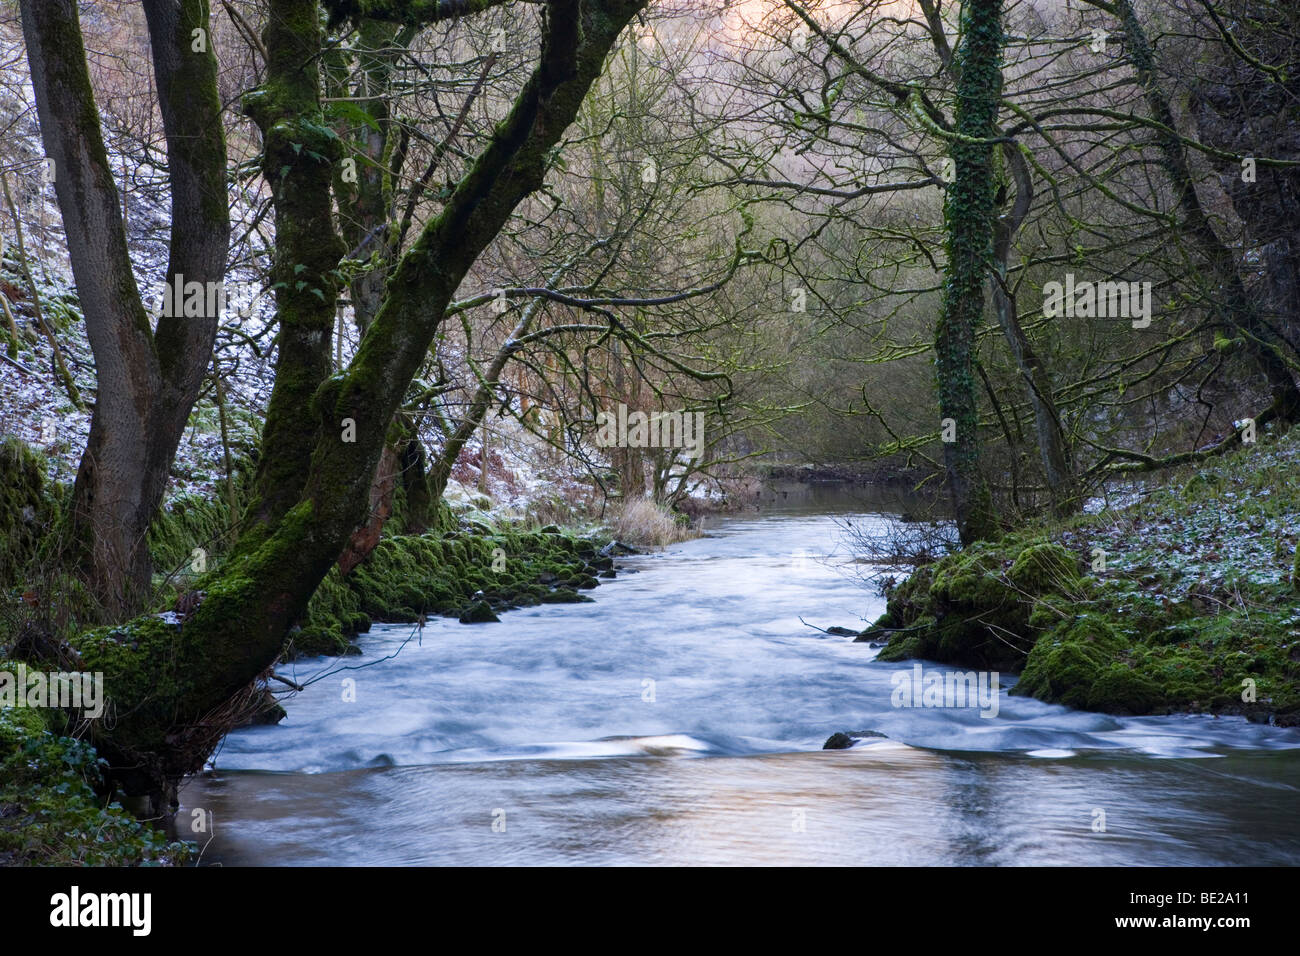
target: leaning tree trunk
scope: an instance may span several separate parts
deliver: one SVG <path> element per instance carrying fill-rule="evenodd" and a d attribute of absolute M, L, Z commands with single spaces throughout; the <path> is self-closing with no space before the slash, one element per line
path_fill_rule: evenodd
<path fill-rule="evenodd" d="M 101 131 L 74 0 L 23 0 L 20 11 L 46 155 L 55 162 L 55 187 L 65 226 L 73 273 L 97 370 L 97 393 L 89 439 L 78 470 L 72 505 L 73 537 L 94 594 L 109 617 L 119 618 L 141 609 L 148 594 L 152 569 L 145 535 L 160 504 L 174 456 L 209 362 L 218 322 L 217 315 L 162 317 L 152 330 L 132 270 L 120 204 Z M 192 32 L 209 27 L 207 0 L 148 0 L 144 1 L 168 152 L 172 222 L 167 281 L 221 282 L 230 234 L 225 180 L 225 145 L 213 50 L 194 52 Z"/>
<path fill-rule="evenodd" d="M 1057 408 L 1048 369 L 1032 346 L 1019 321 L 1016 303 L 1007 281 L 1008 269 L 1013 238 L 1027 215 L 1033 198 L 1033 184 L 1027 162 L 1014 144 L 1003 144 L 1003 154 L 1012 171 L 1017 190 L 1012 209 L 997 221 L 995 229 L 992 290 L 995 314 L 1017 367 L 1024 381 L 1034 417 L 1035 433 L 1046 482 L 1054 511 L 1062 516 L 1077 512 L 1082 506 L 1082 498 Z"/>
<path fill-rule="evenodd" d="M 466 444 L 482 424 L 491 408 L 495 391 L 500 385 L 501 378 L 510 361 L 530 340 L 547 335 L 545 330 L 530 334 L 531 327 L 540 310 L 543 299 L 537 298 L 525 305 L 520 318 L 498 350 L 487 370 L 482 376 L 466 414 L 446 441 L 438 457 L 429 470 L 428 494 L 435 501 L 443 496 L 455 465 Z M 558 279 L 561 269 L 551 279 Z"/>
<path fill-rule="evenodd" d="M 208 584 L 206 597 L 179 631 L 166 634 L 166 653 L 151 653 L 147 640 L 135 654 L 89 641 L 81 650 L 90 661 L 125 677 L 121 685 L 138 690 L 116 701 L 116 725 L 98 730 L 97 741 L 111 758 L 115 777 L 134 792 L 155 792 L 199 768 L 226 729 L 220 718 L 234 698 L 278 659 L 289 629 L 366 514 L 371 484 L 395 410 L 426 356 L 449 303 L 474 260 L 502 229 L 518 204 L 541 186 L 553 151 L 575 117 L 613 42 L 645 0 L 553 0 L 547 7 L 540 59 L 505 119 L 449 197 L 442 212 L 424 226 L 416 242 L 394 268 L 384 301 L 349 368 L 294 403 L 273 395 L 265 433 L 282 434 L 291 427 L 316 435 L 296 502 L 277 519 L 268 521 L 254 546 L 241 545 Z M 304 174 L 294 191 L 277 191 L 279 229 L 302 230 L 328 198 L 328 179 L 321 185 Z M 312 62 L 320 44 L 315 17 L 300 0 L 269 0 L 269 30 L 292 29 L 311 44 L 297 47 L 301 63 Z M 288 133 L 316 108 L 309 94 L 279 99 L 285 89 L 259 94 L 281 117 L 267 131 Z M 448 14 L 451 4 L 418 8 L 431 17 Z M 301 390 L 301 382 L 282 383 L 278 371 L 275 389 Z M 270 444 L 264 454 L 275 458 L 288 452 Z M 307 157 L 283 157 L 292 164 L 315 162 Z M 323 190 L 323 195 L 308 198 L 297 190 Z M 355 427 L 340 431 L 346 419 Z"/>
<path fill-rule="evenodd" d="M 955 178 L 948 188 L 945 204 L 947 262 L 941 315 L 935 332 L 936 370 L 941 418 L 955 422 L 955 440 L 945 444 L 943 453 L 961 544 L 996 536 L 998 529 L 990 490 L 981 470 L 977 389 L 973 373 L 975 333 L 983 315 L 985 282 L 992 254 L 994 211 L 994 178 L 990 138 L 994 137 L 1002 82 L 1000 63 L 1003 40 L 999 0 L 967 0 L 962 9 L 962 40 L 957 53 L 960 74 L 956 90 L 955 133 L 949 150 L 955 163 Z"/>

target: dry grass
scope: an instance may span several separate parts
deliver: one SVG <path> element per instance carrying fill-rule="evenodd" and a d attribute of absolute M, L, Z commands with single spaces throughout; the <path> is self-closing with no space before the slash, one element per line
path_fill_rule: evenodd
<path fill-rule="evenodd" d="M 638 498 L 623 502 L 614 513 L 609 526 L 617 540 L 636 547 L 663 546 L 697 537 L 699 533 L 689 525 L 689 520 L 685 515 L 677 516 L 665 507 L 648 498 Z"/>

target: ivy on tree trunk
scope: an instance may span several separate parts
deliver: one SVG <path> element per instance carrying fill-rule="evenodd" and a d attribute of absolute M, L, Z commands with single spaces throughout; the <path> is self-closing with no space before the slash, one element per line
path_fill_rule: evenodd
<path fill-rule="evenodd" d="M 979 410 L 973 366 L 976 331 L 983 316 L 985 283 L 992 259 L 995 206 L 995 179 L 992 154 L 1002 82 L 1001 58 L 1004 39 L 1001 18 L 1001 0 L 967 0 L 962 9 L 962 39 L 957 52 L 958 75 L 954 137 L 949 141 L 955 176 L 948 188 L 945 204 L 946 247 L 947 259 L 941 311 L 935 334 L 936 372 L 941 419 L 951 419 L 955 425 L 955 440 L 944 444 L 944 460 L 961 543 L 996 537 L 998 529 L 991 493 L 980 467 Z"/>

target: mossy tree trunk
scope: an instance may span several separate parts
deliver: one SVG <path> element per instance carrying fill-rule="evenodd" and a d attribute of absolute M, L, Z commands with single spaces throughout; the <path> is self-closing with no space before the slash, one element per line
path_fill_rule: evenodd
<path fill-rule="evenodd" d="M 426 457 L 422 443 L 416 435 L 408 438 L 401 445 L 399 469 L 406 499 L 406 513 L 405 532 L 409 534 L 422 534 L 436 523 L 433 505 L 442 496 L 432 494 L 431 482 L 426 468 Z"/>
<path fill-rule="evenodd" d="M 1035 433 L 1046 482 L 1055 512 L 1062 515 L 1078 511 L 1082 505 L 1079 483 L 1074 471 L 1070 449 L 1055 401 L 1049 368 L 1033 347 L 1019 320 L 1016 300 L 1008 280 L 1014 238 L 1030 212 L 1034 196 L 1034 182 L 1028 163 L 1014 142 L 1007 141 L 1000 144 L 1006 168 L 1016 189 L 1011 207 L 996 219 L 993 249 L 993 272 L 991 286 L 995 314 L 1014 361 L 1024 381 L 1028 398 L 1034 414 Z M 937 54 L 955 83 L 960 79 L 939 7 L 935 0 L 919 0 Z"/>
<path fill-rule="evenodd" d="M 945 203 L 946 248 L 947 258 L 942 307 L 935 334 L 936 372 L 941 418 L 955 422 L 955 440 L 945 443 L 943 455 L 961 543 L 995 537 L 998 529 L 991 493 L 981 470 L 978 399 L 973 367 L 976 331 L 983 317 L 985 282 L 988 278 L 993 249 L 995 184 L 991 139 L 995 135 L 1002 80 L 1000 64 L 1003 44 L 1000 0 L 966 0 L 962 9 L 962 40 L 957 52 L 958 77 L 954 136 L 950 141 L 950 153 L 955 165 L 955 179 L 949 186 Z"/>
<path fill-rule="evenodd" d="M 109 616 L 119 618 L 139 610 L 147 597 L 152 572 L 145 534 L 160 504 L 175 453 L 210 360 L 218 322 L 218 315 L 161 317 L 152 329 L 132 270 L 123 218 L 90 81 L 76 4 L 73 0 L 22 0 L 21 14 L 45 152 L 55 162 L 55 187 L 65 227 L 73 273 L 97 370 L 97 392 L 89 439 L 77 473 L 72 510 L 75 540 L 93 592 Z M 178 275 L 202 283 L 222 281 L 230 231 L 226 184 L 226 155 L 215 56 L 209 43 L 196 53 L 192 31 L 209 29 L 208 0 L 144 0 L 167 148 L 172 216 L 167 281 Z"/>
<path fill-rule="evenodd" d="M 393 270 L 381 305 L 350 366 L 307 394 L 306 376 L 281 384 L 280 374 L 315 375 L 313 331 L 329 340 L 306 296 L 289 294 L 279 301 L 297 327 L 281 340 L 281 350 L 300 348 L 305 354 L 281 359 L 265 432 L 266 440 L 296 432 L 291 449 L 268 443 L 264 455 L 280 460 L 300 490 L 288 508 L 263 506 L 260 532 L 242 537 L 240 548 L 207 583 L 207 596 L 175 637 L 170 660 L 141 657 L 137 667 L 178 676 L 174 681 L 149 681 L 149 708 L 129 699 L 116 701 L 117 722 L 99 738 L 123 781 L 133 789 L 158 788 L 200 767 L 212 742 L 207 720 L 278 659 L 289 627 L 304 613 L 308 600 L 366 514 L 371 484 L 396 409 L 425 357 L 455 291 L 476 258 L 503 227 L 517 205 L 542 184 L 552 152 L 575 117 L 616 38 L 646 0 L 555 0 L 547 6 L 539 61 L 495 133 L 452 192 L 441 213 L 429 221 Z M 314 87 L 284 71 L 315 62 L 321 40 L 314 5 L 298 0 L 270 0 L 265 46 L 285 43 L 283 66 L 268 67 L 266 87 L 250 103 L 281 162 L 267 166 L 274 179 L 285 162 L 291 167 L 274 196 L 281 249 L 277 270 L 290 269 L 296 249 L 311 257 L 306 279 L 328 281 L 325 250 L 342 251 L 335 229 L 311 234 L 330 198 L 327 162 L 321 176 L 289 147 L 318 110 Z M 419 5 L 430 20 L 448 13 L 449 5 Z M 159 695 L 161 686 L 177 687 L 171 695 Z M 298 435 L 314 436 L 306 449 Z M 406 6 L 393 15 L 413 15 Z"/>
<path fill-rule="evenodd" d="M 312 397 L 332 372 L 332 345 L 339 283 L 338 266 L 346 250 L 334 223 L 331 187 L 342 152 L 339 139 L 327 125 L 321 105 L 321 77 L 319 63 L 324 37 L 318 0 L 279 0 L 271 5 L 261 40 L 268 55 L 264 83 L 244 97 L 243 109 L 262 131 L 262 173 L 272 192 L 276 234 L 271 273 L 275 296 L 278 331 L 275 377 L 262 436 L 262 446 L 241 546 L 254 547 L 300 498 L 306 483 L 313 449 L 320 438 L 319 418 L 308 412 Z"/>

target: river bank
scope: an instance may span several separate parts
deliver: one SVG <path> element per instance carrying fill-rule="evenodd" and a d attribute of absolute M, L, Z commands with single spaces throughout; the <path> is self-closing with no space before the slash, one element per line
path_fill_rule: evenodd
<path fill-rule="evenodd" d="M 0 550 L 0 585 L 6 598 L 0 617 L 0 683 L 22 673 L 21 664 L 49 664 L 47 669 L 99 673 L 110 697 L 128 681 L 173 679 L 168 674 L 134 666 L 141 656 L 156 663 L 170 659 L 168 647 L 205 594 L 205 581 L 228 553 L 229 513 L 224 499 L 182 495 L 160 514 L 149 536 L 156 569 L 154 614 L 120 627 L 88 627 L 84 592 L 54 564 L 53 551 L 67 497 L 67 486 L 48 480 L 44 457 L 11 437 L 0 448 L 0 526 L 5 532 Z M 442 506 L 433 532 L 407 535 L 400 519 L 367 557 L 345 577 L 334 567 L 314 596 L 302 621 L 289 634 L 282 660 L 358 654 L 355 637 L 378 623 L 421 622 L 447 615 L 466 625 L 497 622 L 501 613 L 523 607 L 589 602 L 588 592 L 617 575 L 613 560 L 631 548 L 552 525 L 534 529 L 470 509 L 455 513 Z M 42 701 L 38 706 L 0 707 L 0 864 L 162 864 L 186 862 L 192 848 L 166 839 L 155 826 L 132 817 L 105 782 L 97 752 L 87 741 L 89 723 Z M 285 714 L 269 687 L 252 688 L 232 724 L 278 722 Z"/>
<path fill-rule="evenodd" d="M 1020 674 L 1014 693 L 1097 712 L 1125 715 L 1184 713 L 1239 714 L 1253 721 L 1300 725 L 1300 523 L 1300 436 L 1294 432 L 1277 440 L 1268 435 L 1234 454 L 1170 472 L 1162 485 L 1126 507 L 1016 531 L 996 543 L 981 543 L 920 568 L 889 594 L 887 610 L 859 640 L 887 642 L 880 660 L 927 659 L 958 666 Z"/>
<path fill-rule="evenodd" d="M 59 725 L 56 712 L 0 707 L 0 866 L 103 866 L 178 865 L 193 860 L 193 846 L 168 838 L 161 830 L 137 818 L 105 794 L 96 753 L 87 743 L 66 735 L 69 728 Z M 14 672 L 18 665 L 0 659 L 0 671 Z"/>
<path fill-rule="evenodd" d="M 464 624 L 496 623 L 503 612 L 529 606 L 589 602 L 585 592 L 616 576 L 613 555 L 628 551 L 576 536 L 552 527 L 533 532 L 482 525 L 446 533 L 386 538 L 352 574 L 340 579 L 335 568 L 313 600 L 306 621 L 289 636 L 283 660 L 361 653 L 353 638 L 381 621 L 421 623 L 433 616 L 449 616 Z M 0 712 L 0 865 L 174 865 L 192 860 L 197 843 L 168 839 L 162 830 L 133 816 L 104 784 L 97 754 L 60 709 L 1 707 Z M 286 715 L 268 688 L 253 697 L 243 723 L 274 724 Z M 129 676 L 112 672 L 113 657 L 95 657 L 93 630 L 85 643 L 76 639 L 90 670 L 107 669 L 106 686 Z M 157 618 L 162 637 L 184 622 L 173 610 Z M 19 664 L 0 657 L 0 673 L 19 674 Z M 154 646 L 142 636 L 135 635 L 142 648 Z"/>

